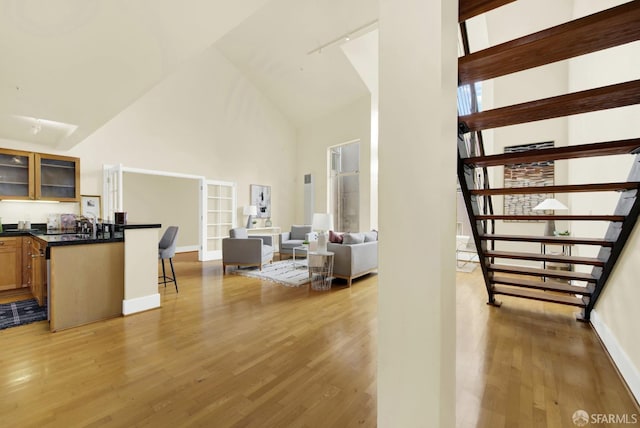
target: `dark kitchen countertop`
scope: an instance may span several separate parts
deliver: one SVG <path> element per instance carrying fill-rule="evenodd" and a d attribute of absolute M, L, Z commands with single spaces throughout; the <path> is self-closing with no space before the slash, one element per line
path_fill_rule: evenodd
<path fill-rule="evenodd" d="M 47 243 L 48 246 L 75 245 L 114 242 L 124 242 L 124 232 L 120 231 L 104 235 L 100 234 L 95 236 L 95 237 L 90 234 L 67 234 L 45 235 L 33 235 L 38 239 Z"/>
<path fill-rule="evenodd" d="M 44 242 L 49 246 L 76 245 L 105 243 L 112 242 L 124 242 L 124 229 L 135 229 L 160 228 L 162 224 L 147 224 L 141 223 L 139 224 L 116 225 L 116 232 L 112 232 L 107 234 L 98 234 L 96 235 L 62 231 L 47 231 L 46 228 L 37 228 L 25 230 L 18 230 L 12 225 L 3 225 L 4 229 L 0 234 L 0 237 L 25 236 L 32 236 Z"/>

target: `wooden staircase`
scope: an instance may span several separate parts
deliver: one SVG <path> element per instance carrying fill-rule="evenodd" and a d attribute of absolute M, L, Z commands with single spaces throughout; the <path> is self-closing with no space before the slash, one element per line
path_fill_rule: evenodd
<path fill-rule="evenodd" d="M 459 115 L 458 152 L 458 177 L 472 228 L 488 295 L 488 304 L 499 306 L 496 295 L 504 295 L 574 306 L 582 308 L 580 319 L 587 321 L 634 227 L 640 212 L 640 200 L 637 196 L 640 184 L 640 138 L 586 144 L 493 155 L 484 155 L 482 130 L 596 111 L 640 104 L 640 79 L 484 111 L 477 111 L 474 83 L 640 40 L 640 1 L 634 1 L 470 54 L 465 21 L 515 0 L 459 0 L 459 18 L 464 54 L 459 59 L 459 85 L 470 85 L 472 111 Z M 627 182 L 578 184 L 514 188 L 490 188 L 486 168 L 513 164 L 618 155 L 636 156 Z M 611 191 L 620 193 L 618 206 L 612 214 L 526 215 L 494 214 L 492 196 L 522 194 L 546 194 Z M 573 222 L 608 222 L 608 230 L 603 238 L 556 236 L 505 235 L 496 232 L 496 220 L 565 220 Z M 546 254 L 542 251 L 528 252 L 495 250 L 496 242 L 534 243 L 540 246 L 561 245 L 563 249 L 576 245 L 597 246 L 599 250 L 597 257 L 580 257 L 569 254 Z M 542 268 L 517 266 L 519 261 L 537 262 Z M 591 273 L 576 272 L 575 266 L 588 266 Z M 552 269 L 550 265 L 559 263 L 570 268 L 566 270 Z M 522 144 L 531 143 L 523 136 Z"/>

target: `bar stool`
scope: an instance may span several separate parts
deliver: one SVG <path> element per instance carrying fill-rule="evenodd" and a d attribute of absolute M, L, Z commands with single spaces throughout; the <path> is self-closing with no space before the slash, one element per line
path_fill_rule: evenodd
<path fill-rule="evenodd" d="M 162 261 L 162 276 L 158 277 L 163 279 L 159 283 L 164 283 L 165 288 L 167 282 L 174 282 L 177 293 L 178 289 L 174 268 L 172 263 L 172 259 L 175 255 L 178 227 L 176 226 L 171 226 L 167 228 L 160 241 L 159 244 L 158 258 Z M 171 270 L 173 276 L 169 278 L 166 274 L 164 260 L 169 259 Z"/>

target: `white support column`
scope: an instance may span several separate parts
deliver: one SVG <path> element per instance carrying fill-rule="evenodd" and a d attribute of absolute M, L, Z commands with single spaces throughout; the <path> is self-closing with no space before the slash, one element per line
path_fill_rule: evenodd
<path fill-rule="evenodd" d="M 449 428 L 455 426 L 455 268 L 456 168 L 457 2 L 448 0 L 380 0 L 380 57 L 379 212 L 380 234 L 378 371 L 378 427 L 432 427 Z"/>
<path fill-rule="evenodd" d="M 127 315 L 156 308 L 161 306 L 160 294 L 158 292 L 158 228 L 144 228 L 140 229 L 125 229 L 124 270 L 125 277 L 124 286 L 123 315 Z"/>

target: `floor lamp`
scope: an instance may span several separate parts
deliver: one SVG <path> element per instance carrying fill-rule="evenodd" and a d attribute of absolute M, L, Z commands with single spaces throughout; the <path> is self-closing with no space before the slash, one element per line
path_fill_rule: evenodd
<path fill-rule="evenodd" d="M 537 211 L 546 210 L 551 210 L 553 215 L 555 210 L 567 210 L 569 208 L 556 199 L 552 198 L 548 198 L 543 201 L 532 209 Z M 545 232 L 545 236 L 554 236 L 556 228 L 555 227 L 555 220 L 551 219 L 547 221 Z"/>

